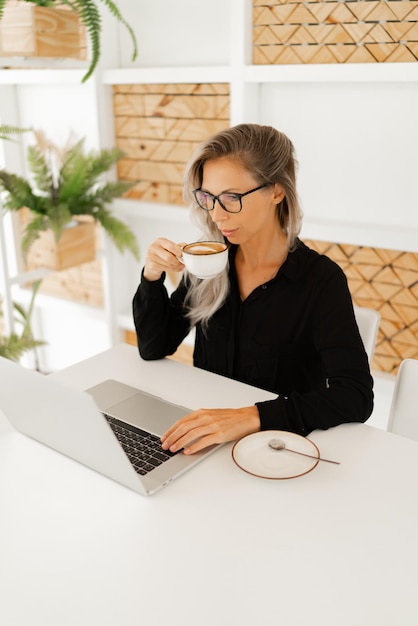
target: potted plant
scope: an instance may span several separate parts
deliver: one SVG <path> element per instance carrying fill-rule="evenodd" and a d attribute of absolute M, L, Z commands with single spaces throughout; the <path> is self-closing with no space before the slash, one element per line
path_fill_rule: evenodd
<path fill-rule="evenodd" d="M 117 6 L 112 0 L 20 0 L 23 2 L 45 8 L 51 8 L 59 10 L 63 7 L 67 7 L 76 13 L 80 21 L 85 27 L 90 40 L 91 56 L 90 64 L 87 72 L 83 78 L 83 83 L 91 76 L 95 69 L 99 60 L 101 52 L 101 29 L 102 31 L 101 17 L 98 5 L 101 2 L 122 25 L 127 29 L 132 41 L 133 49 L 132 60 L 135 60 L 137 53 L 137 44 L 135 35 L 129 23 L 124 19 Z M 0 0 L 0 21 L 2 18 L 8 0 Z"/>
<path fill-rule="evenodd" d="M 96 222 L 102 226 L 119 251 L 129 250 L 137 259 L 139 255 L 137 242 L 135 236 L 128 226 L 114 216 L 108 206 L 113 200 L 132 187 L 133 183 L 101 181 L 102 176 L 124 155 L 119 149 L 103 149 L 97 152 L 84 150 L 84 138 L 76 142 L 70 140 L 62 149 L 55 145 L 41 131 L 34 131 L 37 143 L 28 147 L 27 159 L 33 182 L 4 169 L 0 169 L 0 186 L 4 191 L 4 209 L 11 211 L 19 211 L 24 207 L 29 213 L 29 219 L 26 223 L 21 245 L 25 259 L 33 243 L 45 233 L 49 233 L 57 245 L 66 237 L 71 238 L 70 247 L 74 249 L 74 238 L 77 226 L 82 231 L 84 226 L 90 222 L 90 229 Z"/>

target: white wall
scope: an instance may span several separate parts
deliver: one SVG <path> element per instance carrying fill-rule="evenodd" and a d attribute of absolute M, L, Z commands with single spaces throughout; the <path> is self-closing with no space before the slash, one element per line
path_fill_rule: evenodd
<path fill-rule="evenodd" d="M 121 12 L 137 34 L 139 54 L 135 62 L 131 62 L 132 48 L 130 38 L 123 26 L 119 26 L 121 53 L 121 63 L 123 67 L 166 67 L 212 65 L 224 65 L 229 62 L 230 22 L 230 0 L 161 0 L 157 1 L 143 0 L 119 0 L 118 5 Z"/>
<path fill-rule="evenodd" d="M 418 108 L 418 83 L 342 83 L 304 83 L 300 84 L 286 83 L 282 85 L 267 85 L 263 87 L 261 113 L 262 120 L 282 130 L 293 140 L 299 163 L 299 188 L 305 216 L 333 220 L 339 219 L 393 226 L 418 227 L 418 213 L 416 184 L 418 132 L 418 124 L 413 124 Z"/>

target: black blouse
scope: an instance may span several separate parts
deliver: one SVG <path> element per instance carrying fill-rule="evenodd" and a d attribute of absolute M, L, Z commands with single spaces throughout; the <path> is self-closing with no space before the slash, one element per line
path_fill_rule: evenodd
<path fill-rule="evenodd" d="M 317 428 L 325 429 L 346 422 L 363 422 L 370 416 L 373 406 L 373 383 L 366 354 L 358 330 L 346 278 L 340 267 L 324 255 L 320 255 L 298 240 L 297 245 L 273 279 L 255 289 L 243 302 L 240 298 L 234 260 L 237 248 L 233 245 L 230 250 L 229 267 L 230 291 L 224 304 L 211 318 L 205 331 L 197 324 L 193 359 L 195 366 L 277 393 L 277 399 L 256 403 L 260 416 L 262 430 L 271 429 L 289 430 L 304 435 Z M 133 300 L 133 313 L 140 354 L 146 360 L 162 358 L 174 352 L 191 329 L 184 312 L 183 302 L 188 286 L 183 278 L 170 298 L 165 288 L 163 275 L 159 281 L 148 281 L 143 277 Z"/>

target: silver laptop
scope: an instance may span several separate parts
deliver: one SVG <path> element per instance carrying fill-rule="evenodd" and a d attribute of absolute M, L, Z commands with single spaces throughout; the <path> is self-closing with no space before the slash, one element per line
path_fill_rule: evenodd
<path fill-rule="evenodd" d="M 213 446 L 200 453 L 188 456 L 180 452 L 174 455 L 163 451 L 158 438 L 179 418 L 191 412 L 188 408 L 178 406 L 115 380 L 108 380 L 84 392 L 69 387 L 48 376 L 27 369 L 9 360 L 0 357 L 0 410 L 15 429 L 25 434 L 141 494 L 149 496 L 187 470 L 215 450 L 219 446 Z"/>

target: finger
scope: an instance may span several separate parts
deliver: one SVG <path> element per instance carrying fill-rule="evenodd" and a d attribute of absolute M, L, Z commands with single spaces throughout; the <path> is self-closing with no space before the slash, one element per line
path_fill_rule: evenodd
<path fill-rule="evenodd" d="M 182 251 L 185 243 L 178 243 L 180 244 L 175 243 L 170 240 L 164 238 L 160 238 L 155 242 L 158 244 L 159 248 L 167 251 L 171 254 L 177 258 L 182 256 Z"/>
<path fill-rule="evenodd" d="M 169 448 L 171 452 L 176 452 L 182 449 L 186 449 L 187 448 L 199 440 L 204 437 L 213 436 L 216 438 L 216 435 L 214 430 L 214 426 L 210 425 L 203 425 L 205 426 L 195 427 L 187 431 L 184 435 L 177 438 L 171 445 L 169 443 Z"/>
<path fill-rule="evenodd" d="M 193 421 L 200 416 L 204 412 L 200 409 L 189 413 L 182 417 L 172 424 L 162 436 L 161 438 L 165 438 L 175 431 L 178 427 Z"/>
<path fill-rule="evenodd" d="M 214 435 L 210 436 L 203 437 L 197 441 L 188 446 L 184 448 L 184 455 L 191 455 L 196 453 L 204 449 L 216 444 L 220 443 Z"/>
<path fill-rule="evenodd" d="M 165 248 L 159 247 L 150 248 L 147 260 L 151 263 L 156 264 L 164 268 L 168 268 L 173 269 L 181 263 L 175 253 Z"/>
<path fill-rule="evenodd" d="M 181 271 L 184 269 L 184 265 L 179 258 L 181 255 L 181 248 L 168 240 L 160 239 L 156 241 L 148 248 L 146 257 L 145 266 L 152 273 L 161 272 L 166 270 Z"/>
<path fill-rule="evenodd" d="M 184 435 L 194 424 L 195 427 L 203 424 L 202 419 L 204 419 L 206 415 L 206 412 L 202 410 L 198 410 L 186 415 L 175 422 L 161 437 L 161 443 L 167 443 L 170 445 L 180 437 Z"/>
<path fill-rule="evenodd" d="M 174 452 L 184 447 L 183 443 L 189 443 L 197 437 L 195 436 L 188 437 L 188 434 L 195 431 L 198 427 L 198 424 L 191 423 L 189 426 L 185 425 L 181 425 L 178 427 L 166 437 L 162 437 L 162 447 L 164 450 L 169 449 Z"/>

